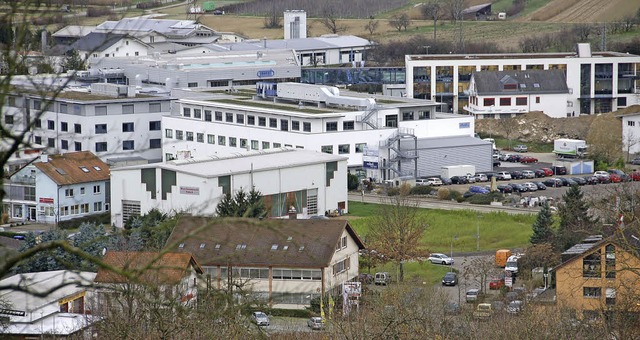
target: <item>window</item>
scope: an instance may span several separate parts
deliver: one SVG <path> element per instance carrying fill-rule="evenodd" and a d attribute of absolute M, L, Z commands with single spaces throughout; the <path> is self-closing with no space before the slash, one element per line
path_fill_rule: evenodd
<path fill-rule="evenodd" d="M 327 122 L 326 125 L 326 131 L 336 131 L 338 130 L 337 126 L 337 122 Z"/>
<path fill-rule="evenodd" d="M 215 111 L 214 116 L 215 114 L 215 120 L 218 121 L 222 121 L 222 112 L 218 111 Z"/>
<path fill-rule="evenodd" d="M 150 139 L 150 149 L 157 149 L 161 148 L 161 139 Z"/>
<path fill-rule="evenodd" d="M 626 107 L 627 105 L 627 98 L 625 97 L 618 97 L 617 100 L 617 106 L 622 107 Z"/>
<path fill-rule="evenodd" d="M 55 148 L 55 139 L 53 138 L 48 138 L 48 141 L 47 146 L 50 148 Z"/>
<path fill-rule="evenodd" d="M 96 142 L 95 145 L 95 151 L 98 152 L 106 152 L 107 150 L 107 143 L 105 142 Z"/>
<path fill-rule="evenodd" d="M 511 106 L 511 98 L 500 98 L 500 106 Z"/>
<path fill-rule="evenodd" d="M 12 115 L 6 115 L 5 118 L 5 124 L 12 125 L 10 124 L 14 124 L 14 116 Z"/>
<path fill-rule="evenodd" d="M 134 132 L 134 123 L 132 122 L 125 122 L 127 123 L 122 123 L 122 131 L 125 132 Z"/>
<path fill-rule="evenodd" d="M 83 195 L 85 194 L 85 187 L 81 187 L 80 190 L 80 194 Z"/>
<path fill-rule="evenodd" d="M 93 193 L 96 194 L 100 194 L 101 192 L 101 186 L 99 185 L 94 185 L 93 188 Z"/>
<path fill-rule="evenodd" d="M 495 98 L 484 98 L 483 101 L 483 105 L 486 106 L 491 106 L 495 105 Z"/>
<path fill-rule="evenodd" d="M 66 131 L 64 132 L 68 131 L 68 123 L 66 122 L 61 122 L 61 131 Z"/>
<path fill-rule="evenodd" d="M 516 90 L 517 88 L 517 84 L 504 84 L 503 87 L 504 90 Z"/>
<path fill-rule="evenodd" d="M 41 128 L 42 126 L 42 120 L 38 118 L 38 119 L 35 120 L 35 127 L 37 128 Z"/>
<path fill-rule="evenodd" d="M 516 105 L 519 106 L 526 106 L 527 104 L 527 97 L 516 97 Z"/>
<path fill-rule="evenodd" d="M 258 150 L 259 148 L 259 141 L 257 140 L 251 140 L 251 149 L 254 150 Z"/>
<path fill-rule="evenodd" d="M 262 149 L 265 150 L 270 148 L 270 143 L 268 142 L 263 141 L 262 144 Z"/>
<path fill-rule="evenodd" d="M 82 151 L 82 146 L 81 142 L 74 142 L 74 151 Z"/>
<path fill-rule="evenodd" d="M 194 133 L 191 131 L 187 131 L 186 134 L 186 140 L 189 141 L 193 141 L 194 139 Z"/>
<path fill-rule="evenodd" d="M 599 249 L 597 251 L 584 257 L 583 260 L 583 278 L 600 278 L 601 274 L 601 253 Z"/>
<path fill-rule="evenodd" d="M 280 122 L 280 130 L 283 131 L 288 131 L 288 120 L 284 119 L 281 119 Z"/>
<path fill-rule="evenodd" d="M 346 259 L 335 264 L 334 263 L 333 270 L 333 274 L 336 275 L 341 273 L 349 269 L 350 269 L 350 263 L 349 258 L 346 258 Z"/>
<path fill-rule="evenodd" d="M 42 137 L 40 136 L 34 136 L 34 143 L 38 144 L 42 144 Z"/>
<path fill-rule="evenodd" d="M 273 144 L 273 148 L 279 148 L 281 147 L 281 143 L 274 142 Z"/>
<path fill-rule="evenodd" d="M 55 130 L 55 121 L 51 120 L 47 120 L 48 129 L 51 130 Z"/>
<path fill-rule="evenodd" d="M 134 141 L 132 140 L 127 140 L 123 141 L 123 150 L 134 150 Z"/>
<path fill-rule="evenodd" d="M 366 143 L 356 143 L 355 146 L 355 153 L 363 153 L 366 146 Z"/>
<path fill-rule="evenodd" d="M 95 109 L 95 115 L 107 115 L 107 106 L 96 106 Z"/>
<path fill-rule="evenodd" d="M 344 122 L 343 123 L 343 130 L 354 130 L 354 121 L 346 121 Z"/>
<path fill-rule="evenodd" d="M 161 104 L 159 103 L 149 103 L 149 111 L 150 113 L 154 113 L 161 112 Z"/>
<path fill-rule="evenodd" d="M 633 127 L 635 126 L 635 121 L 628 121 L 627 124 L 628 126 Z"/>
<path fill-rule="evenodd" d="M 251 115 L 248 115 L 247 118 L 247 124 L 250 125 L 255 125 L 255 116 Z"/>
<path fill-rule="evenodd" d="M 225 144 L 226 146 L 226 137 L 224 136 L 218 136 L 218 145 L 224 146 Z"/>
<path fill-rule="evenodd" d="M 68 189 L 65 189 L 65 197 L 73 197 L 74 195 L 74 189 L 72 188 Z"/>
<path fill-rule="evenodd" d="M 198 83 L 196 82 L 189 82 L 188 85 L 189 89 L 190 88 L 198 87 Z"/>
<path fill-rule="evenodd" d="M 307 122 L 304 122 L 303 125 L 303 131 L 306 132 L 311 132 L 311 123 Z"/>
<path fill-rule="evenodd" d="M 68 141 L 66 140 L 61 140 L 61 147 L 63 150 L 67 150 L 69 149 L 68 145 Z"/>
<path fill-rule="evenodd" d="M 599 298 L 601 295 L 601 288 L 599 287 L 583 287 L 583 296 L 586 298 Z"/>
<path fill-rule="evenodd" d="M 82 132 L 82 128 L 81 124 L 74 124 L 74 132 L 78 134 L 81 134 Z"/>
<path fill-rule="evenodd" d="M 129 104 L 127 105 L 122 105 L 122 113 L 125 114 L 133 114 L 134 112 L 134 105 Z"/>
<path fill-rule="evenodd" d="M 610 244 L 605 247 L 605 271 L 606 269 L 605 276 L 607 278 L 616 278 L 616 250 L 614 245 Z"/>
<path fill-rule="evenodd" d="M 264 117 L 258 117 L 258 125 L 261 126 L 265 127 L 266 125 L 266 118 Z"/>
<path fill-rule="evenodd" d="M 414 120 L 414 113 L 413 111 L 409 111 L 407 112 L 402 112 L 402 119 L 403 121 Z"/>
<path fill-rule="evenodd" d="M 161 129 L 161 121 L 150 121 L 149 124 L 149 130 L 152 131 L 160 131 Z"/>
<path fill-rule="evenodd" d="M 243 138 L 241 138 L 240 141 L 240 147 L 243 148 L 247 148 L 248 144 L 248 140 Z"/>
<path fill-rule="evenodd" d="M 168 138 L 173 138 L 173 130 L 171 129 L 165 129 L 165 137 Z"/>
<path fill-rule="evenodd" d="M 342 145 L 338 145 L 338 154 L 349 154 L 350 152 L 350 145 L 348 144 L 340 144 Z"/>
<path fill-rule="evenodd" d="M 273 118 L 269 118 L 269 127 L 272 128 L 277 128 L 277 119 Z"/>
<path fill-rule="evenodd" d="M 93 208 L 95 212 L 102 211 L 102 202 L 94 202 L 94 208 Z"/>
<path fill-rule="evenodd" d="M 205 112 L 205 121 L 211 122 L 212 120 L 212 111 L 208 110 L 203 111 Z"/>
<path fill-rule="evenodd" d="M 197 133 L 196 136 L 196 141 L 200 143 L 204 143 L 204 134 L 202 133 Z"/>
<path fill-rule="evenodd" d="M 33 103 L 33 109 L 38 110 L 42 109 L 41 108 L 41 102 L 38 100 L 34 100 Z"/>
<path fill-rule="evenodd" d="M 233 113 L 227 112 L 225 114 L 225 121 L 228 122 L 233 122 Z"/>
<path fill-rule="evenodd" d="M 536 96 L 536 100 L 535 98 L 537 104 L 541 103 L 540 102 L 540 97 L 538 96 Z"/>
<path fill-rule="evenodd" d="M 333 147 L 332 145 L 328 145 L 326 146 L 322 146 L 321 148 L 321 152 L 331 154 L 333 154 Z"/>
<path fill-rule="evenodd" d="M 237 147 L 237 138 L 235 137 L 229 137 L 229 143 L 228 143 L 230 147 Z M 246 140 L 244 140 L 244 143 L 246 147 Z M 243 140 L 241 140 L 241 144 L 243 144 Z"/>
<path fill-rule="evenodd" d="M 182 130 L 176 130 L 176 139 L 181 140 L 183 140 L 183 136 L 184 134 Z"/>
<path fill-rule="evenodd" d="M 215 144 L 215 135 L 209 134 L 207 134 L 207 143 L 210 144 Z"/>
<path fill-rule="evenodd" d="M 236 114 L 236 123 L 239 124 L 244 124 L 244 115 L 242 114 Z"/>
<path fill-rule="evenodd" d="M 291 124 L 291 130 L 295 131 L 299 131 L 300 129 L 300 122 L 298 121 L 292 121 Z"/>
<path fill-rule="evenodd" d="M 615 304 L 616 294 L 616 289 L 614 288 L 606 288 L 605 292 L 606 304 L 607 305 L 613 305 Z"/>
<path fill-rule="evenodd" d="M 95 133 L 98 134 L 106 134 L 107 132 L 107 124 L 96 124 L 95 127 Z"/>
<path fill-rule="evenodd" d="M 183 108 L 183 117 L 191 117 L 191 109 L 189 108 Z"/>

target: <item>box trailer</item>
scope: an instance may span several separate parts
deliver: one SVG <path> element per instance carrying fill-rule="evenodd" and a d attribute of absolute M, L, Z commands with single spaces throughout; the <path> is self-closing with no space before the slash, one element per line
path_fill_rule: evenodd
<path fill-rule="evenodd" d="M 586 141 L 582 140 L 574 139 L 555 139 L 554 142 L 554 153 L 560 157 L 581 158 L 586 156 L 588 147 Z"/>
<path fill-rule="evenodd" d="M 441 177 L 445 177 L 450 178 L 454 176 L 464 176 L 468 174 L 475 175 L 475 166 L 473 165 L 457 165 L 453 166 L 445 166 L 441 167 Z"/>

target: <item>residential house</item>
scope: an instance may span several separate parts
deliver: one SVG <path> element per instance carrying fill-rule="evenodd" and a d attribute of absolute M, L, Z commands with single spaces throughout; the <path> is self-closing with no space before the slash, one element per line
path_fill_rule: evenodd
<path fill-rule="evenodd" d="M 567 113 L 565 108 L 569 91 L 567 87 L 564 72 L 559 70 L 529 70 L 525 71 L 486 71 L 474 72 L 471 77 L 468 90 L 469 98 L 469 105 L 463 108 L 477 118 L 509 118 L 514 117 L 518 114 L 534 111 L 541 111 L 552 118 L 565 118 Z"/>
<path fill-rule="evenodd" d="M 133 279 L 107 268 L 101 267 L 95 277 L 96 295 L 97 300 L 96 313 L 102 315 L 107 315 L 111 309 L 121 305 L 113 302 L 123 294 L 134 292 L 140 293 L 144 296 L 161 296 L 171 302 L 187 305 L 193 305 L 197 300 L 199 279 L 204 272 L 192 255 L 184 252 L 169 252 L 165 253 L 151 252 L 108 251 L 102 261 L 108 266 L 131 275 Z"/>
<path fill-rule="evenodd" d="M 74 42 L 90 33 L 95 30 L 96 26 L 87 26 L 73 25 L 69 25 L 53 33 L 51 36 L 55 45 L 72 45 Z"/>
<path fill-rule="evenodd" d="M 566 84 L 569 91 L 566 102 L 563 106 L 568 116 L 608 112 L 640 103 L 640 56 L 624 53 L 606 51 L 602 52 L 592 52 L 589 44 L 578 44 L 575 52 L 559 53 L 509 53 L 487 54 L 441 54 L 407 55 L 405 59 L 407 96 L 413 98 L 432 99 L 446 104 L 454 113 L 461 112 L 463 108 L 469 104 L 469 82 L 473 73 L 483 71 L 561 70 L 565 73 Z"/>
<path fill-rule="evenodd" d="M 640 105 L 635 105 L 637 106 L 626 108 L 626 113 L 616 116 L 622 120 L 622 151 L 629 155 L 635 155 L 640 154 Z"/>
<path fill-rule="evenodd" d="M 89 64 L 94 63 L 103 58 L 118 57 L 125 57 L 129 56 L 134 57 L 143 56 L 147 55 L 151 46 L 134 37 L 125 34 L 103 33 L 94 31 L 80 38 L 71 45 L 71 49 L 77 50 L 80 57 L 87 61 Z"/>
<path fill-rule="evenodd" d="M 51 337 L 92 336 L 83 333 L 98 319 L 93 316 L 90 303 L 92 299 L 92 292 L 88 288 L 92 283 L 96 273 L 62 270 L 54 271 L 17 274 L 6 278 L 0 281 L 0 298 L 2 305 L 0 312 L 0 317 L 8 321 L 6 328 L 3 319 L 2 337 L 29 339 L 35 339 L 45 337 Z"/>
<path fill-rule="evenodd" d="M 322 295 L 343 293 L 343 284 L 357 278 L 359 271 L 359 250 L 364 249 L 364 245 L 347 220 L 315 219 L 306 220 L 298 219 L 257 220 L 253 219 L 215 219 L 203 217 L 183 216 L 177 223 L 166 244 L 167 250 L 192 253 L 210 278 L 211 286 L 220 289 L 228 289 L 228 283 L 232 281 L 236 291 L 246 294 L 250 294 L 277 308 L 285 308 L 296 309 L 308 306 L 312 298 Z"/>
<path fill-rule="evenodd" d="M 553 269 L 555 273 L 557 306 L 561 308 L 567 308 L 575 310 L 578 316 L 589 316 L 599 314 L 605 314 L 610 311 L 633 312 L 638 312 L 638 307 L 640 292 L 640 274 L 636 270 L 640 265 L 640 259 L 638 251 L 640 247 L 639 233 L 631 229 L 623 229 L 607 239 L 599 235 L 590 236 L 585 241 L 570 248 L 562 254 L 565 261 Z"/>
<path fill-rule="evenodd" d="M 12 175 L 8 181 L 4 183 L 6 195 L 3 200 L 4 209 L 13 221 L 36 221 L 40 223 L 52 223 L 95 214 L 103 213 L 109 210 L 110 192 L 110 174 L 108 165 L 90 152 L 83 151 L 53 155 L 42 155 L 40 160 L 24 168 Z"/>
<path fill-rule="evenodd" d="M 111 214 L 112 223 L 117 227 L 123 227 L 130 217 L 144 214 L 153 209 L 159 210 L 165 213 L 184 212 L 196 215 L 213 216 L 219 203 L 226 194 L 233 194 L 241 189 L 247 192 L 254 188 L 262 193 L 270 217 L 288 216 L 288 209 L 293 205 L 302 216 L 324 215 L 327 210 L 339 210 L 347 212 L 347 164 L 346 157 L 305 150 L 287 149 L 276 148 L 264 151 L 254 151 L 244 154 L 191 158 L 187 149 L 179 151 L 179 159 L 165 162 L 117 168 L 111 169 L 111 195 L 112 199 Z M 197 134 L 194 138 L 199 140 L 205 136 Z M 247 140 L 247 145 L 251 145 L 255 141 Z"/>

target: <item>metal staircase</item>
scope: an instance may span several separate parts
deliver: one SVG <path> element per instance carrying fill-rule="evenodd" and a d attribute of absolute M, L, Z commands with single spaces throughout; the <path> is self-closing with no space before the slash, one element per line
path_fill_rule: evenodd
<path fill-rule="evenodd" d="M 386 170 L 384 174 L 385 179 L 389 179 L 391 176 L 390 172 L 396 173 L 396 177 L 412 176 L 416 177 L 418 172 L 417 169 L 417 161 L 418 157 L 417 148 L 417 138 L 414 134 L 413 129 L 403 128 L 399 128 L 390 136 L 385 141 L 381 141 L 379 144 L 380 149 L 387 149 L 387 155 L 386 162 L 383 162 L 381 169 Z M 401 141 L 410 138 L 414 140 L 414 149 L 401 149 Z M 413 160 L 414 164 L 414 167 L 413 171 L 402 169 L 402 160 Z"/>
<path fill-rule="evenodd" d="M 378 129 L 378 126 L 376 120 L 377 120 L 378 106 L 379 105 L 375 105 L 372 109 L 368 111 L 364 114 L 356 117 L 356 122 L 361 123 L 367 124 L 369 126 L 373 129 Z M 371 118 L 373 117 L 374 119 Z"/>

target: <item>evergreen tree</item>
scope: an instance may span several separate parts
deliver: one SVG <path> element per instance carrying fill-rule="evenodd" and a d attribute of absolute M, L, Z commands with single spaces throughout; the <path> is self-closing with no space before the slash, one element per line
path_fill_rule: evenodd
<path fill-rule="evenodd" d="M 556 247 L 560 250 L 565 250 L 581 241 L 587 236 L 592 234 L 601 232 L 596 227 L 596 220 L 589 215 L 588 211 L 588 207 L 586 203 L 582 192 L 579 186 L 573 185 L 563 196 L 563 203 L 559 205 L 558 213 L 560 219 L 560 223 L 556 238 Z"/>
<path fill-rule="evenodd" d="M 230 193 L 225 194 L 221 201 L 219 203 L 216 208 L 216 214 L 220 217 L 241 217 L 258 218 L 263 217 L 267 214 L 261 192 L 253 188 L 247 194 L 242 188 L 232 196 Z"/>
<path fill-rule="evenodd" d="M 552 228 L 553 222 L 553 217 L 548 203 L 545 202 L 541 210 L 538 214 L 536 220 L 532 226 L 533 233 L 529 241 L 533 244 L 548 243 L 552 243 L 554 236 L 554 232 Z"/>

